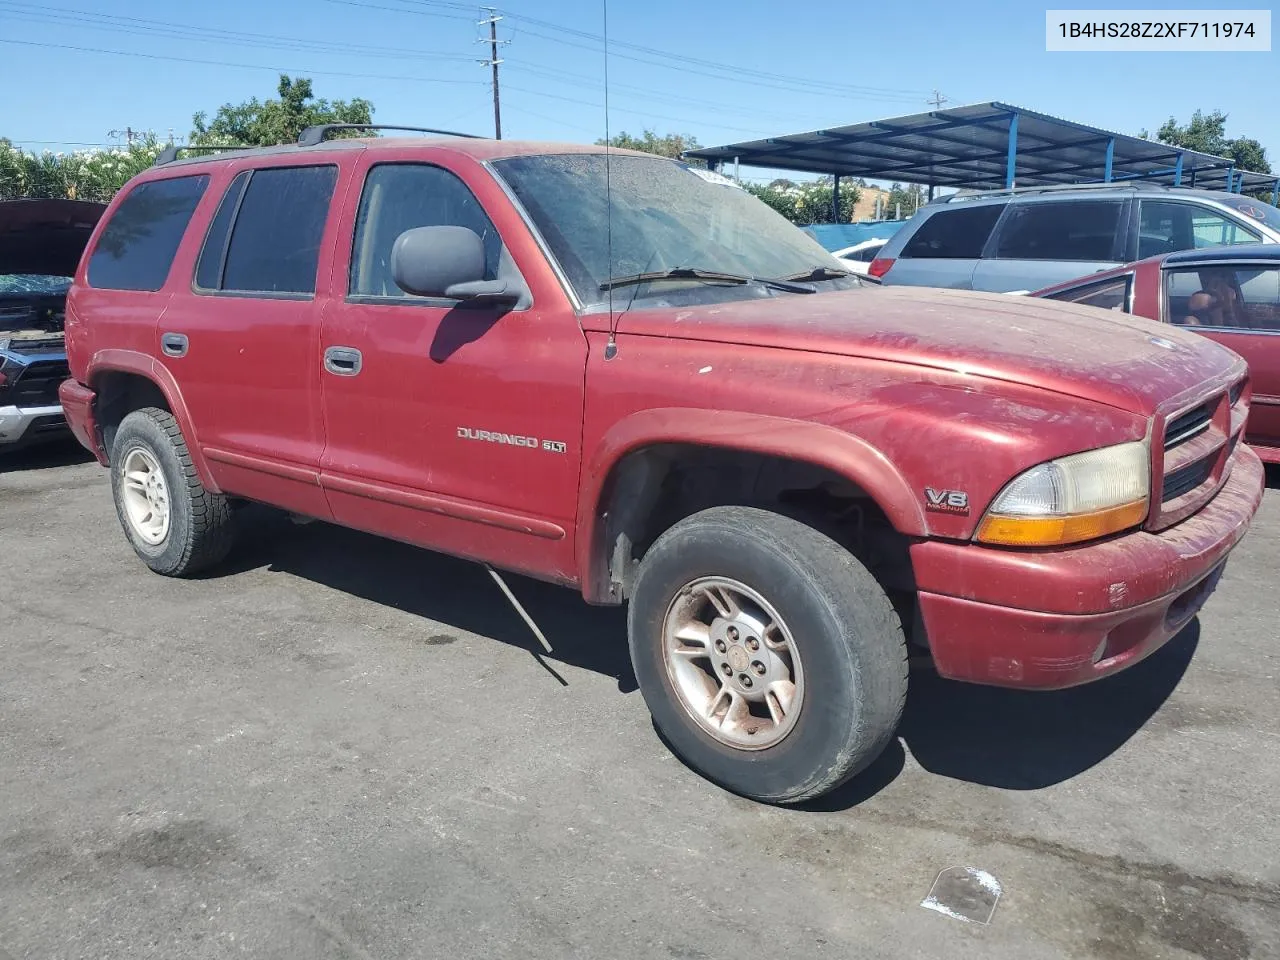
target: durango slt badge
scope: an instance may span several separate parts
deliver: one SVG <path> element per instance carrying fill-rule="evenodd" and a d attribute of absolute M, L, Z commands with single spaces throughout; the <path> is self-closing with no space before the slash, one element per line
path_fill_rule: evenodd
<path fill-rule="evenodd" d="M 563 442 L 548 440 L 540 441 L 534 437 L 482 430 L 459 426 L 457 430 L 457 436 L 462 439 L 477 440 L 506 445 L 516 446 L 556 453 L 566 453 L 567 445 Z"/>

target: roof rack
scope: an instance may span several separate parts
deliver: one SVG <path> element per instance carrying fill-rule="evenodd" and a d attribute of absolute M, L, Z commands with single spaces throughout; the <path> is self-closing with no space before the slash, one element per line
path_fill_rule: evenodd
<path fill-rule="evenodd" d="M 317 125 L 305 128 L 300 134 L 297 142 L 299 146 L 315 146 L 325 141 L 330 132 L 342 130 L 389 130 L 419 132 L 474 139 L 486 139 L 480 135 L 439 129 L 381 124 L 360 124 L 338 123 Z"/>
<path fill-rule="evenodd" d="M 153 162 L 153 166 L 159 166 L 174 162 L 178 158 L 179 152 L 200 151 L 243 150 L 255 149 L 254 147 L 243 145 L 224 145 L 220 146 L 210 145 L 175 145 L 171 144 L 163 149 Z"/>
<path fill-rule="evenodd" d="M 982 190 L 961 191 L 936 198 L 931 203 L 947 203 L 957 200 L 975 199 L 1006 195 L 1022 195 L 1074 191 L 1107 190 L 1141 190 L 1151 189 L 1160 190 L 1193 189 L 1185 185 L 1175 186 L 1144 181 L 1139 182 L 1114 181 L 1067 184 L 1054 184 L 1026 187 L 1004 188 L 993 188 Z"/>

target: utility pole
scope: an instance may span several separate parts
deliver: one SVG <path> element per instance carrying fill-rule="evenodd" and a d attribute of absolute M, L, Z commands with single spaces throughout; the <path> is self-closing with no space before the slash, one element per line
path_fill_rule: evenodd
<path fill-rule="evenodd" d="M 948 98 L 935 88 L 933 91 L 933 97 L 926 100 L 925 102 L 933 105 L 935 109 L 940 109 L 943 104 L 948 101 Z"/>
<path fill-rule="evenodd" d="M 510 42 L 498 39 L 496 32 L 497 23 L 503 19 L 495 7 L 484 7 L 490 16 L 477 22 L 479 26 L 489 25 L 489 38 L 478 38 L 477 42 L 487 42 L 490 46 L 490 58 L 477 62 L 492 67 L 492 88 L 493 94 L 495 139 L 502 140 L 501 123 L 499 77 L 499 64 L 503 62 L 498 56 L 498 44 Z"/>
<path fill-rule="evenodd" d="M 121 130 L 112 130 L 108 132 L 108 137 L 118 137 L 122 136 L 126 137 L 126 143 L 131 146 L 135 139 L 141 137 L 141 132 L 132 130 L 131 126 Z"/>

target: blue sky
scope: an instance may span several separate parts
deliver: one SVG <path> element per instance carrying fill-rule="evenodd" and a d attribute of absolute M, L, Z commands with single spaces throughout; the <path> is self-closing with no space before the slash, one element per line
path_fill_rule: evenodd
<path fill-rule="evenodd" d="M 1280 75 L 1280 53 L 1046 53 L 1043 4 L 906 0 L 892 4 L 807 4 L 774 0 L 739 0 L 731 5 L 672 0 L 609 0 L 609 116 L 612 132 L 651 129 L 692 134 L 707 145 L 919 112 L 935 87 L 953 104 L 997 99 L 1121 132 L 1153 131 L 1172 114 L 1184 120 L 1197 108 L 1229 112 L 1228 134 L 1260 138 L 1280 168 L 1280 138 L 1274 94 Z M 213 113 L 222 102 L 274 96 L 277 69 L 312 77 L 318 95 L 330 98 L 366 97 L 376 104 L 375 120 L 492 133 L 491 96 L 476 5 L 447 0 L 247 0 L 178 4 L 166 0 L 0 0 L 0 87 L 9 93 L 0 109 L 0 132 L 29 149 L 67 150 L 112 142 L 109 131 L 131 127 L 184 137 L 195 109 Z M 601 0 L 493 0 L 508 17 L 500 24 L 504 136 L 589 142 L 604 134 L 604 62 L 597 38 L 602 31 Z"/>

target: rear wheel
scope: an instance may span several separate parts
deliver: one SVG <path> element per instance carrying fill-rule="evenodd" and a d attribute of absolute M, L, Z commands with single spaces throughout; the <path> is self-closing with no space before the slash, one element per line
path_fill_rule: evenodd
<path fill-rule="evenodd" d="M 683 520 L 661 536 L 642 560 L 629 610 L 629 638 L 634 669 L 657 728 L 678 755 L 707 778 L 737 793 L 771 803 L 795 803 L 824 794 L 868 766 L 889 743 L 900 719 L 907 686 L 906 649 L 899 620 L 881 586 L 853 556 L 829 538 L 797 520 L 754 508 L 716 507 Z"/>
<path fill-rule="evenodd" d="M 155 572 L 170 576 L 188 576 L 221 561 L 231 548 L 231 510 L 226 498 L 205 489 L 196 471 L 189 450 L 173 415 L 158 408 L 143 408 L 127 415 L 114 433 L 110 460 L 112 488 L 120 523 L 139 557 Z"/>

